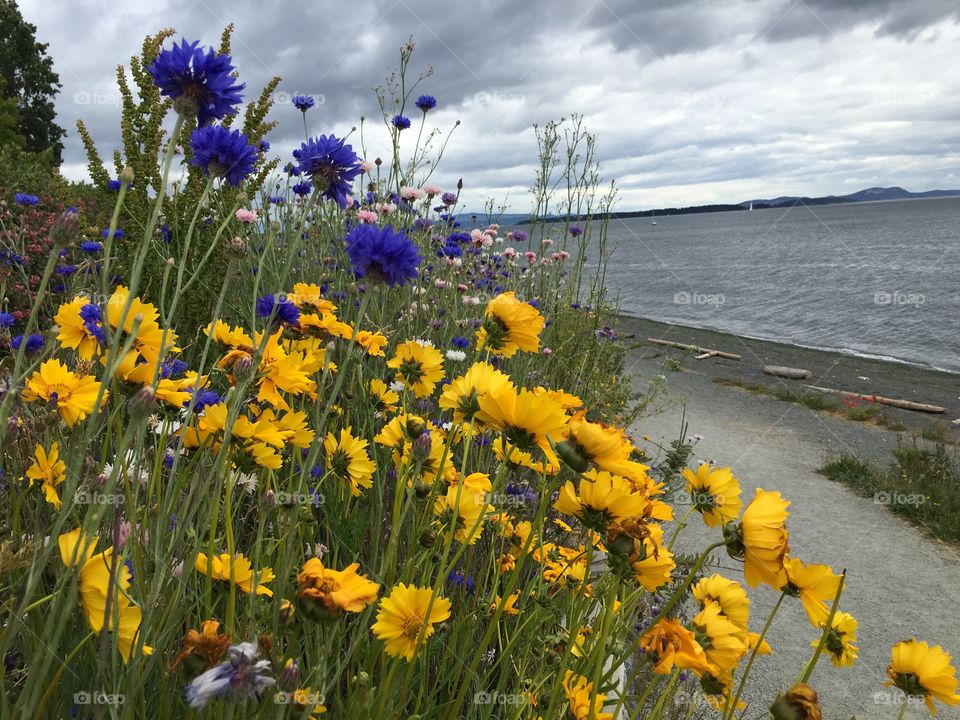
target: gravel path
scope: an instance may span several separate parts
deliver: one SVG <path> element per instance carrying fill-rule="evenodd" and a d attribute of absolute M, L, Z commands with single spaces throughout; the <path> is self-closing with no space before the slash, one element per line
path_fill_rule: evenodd
<path fill-rule="evenodd" d="M 689 434 L 703 434 L 693 461 L 712 460 L 731 467 L 742 486 L 744 500 L 752 498 L 756 487 L 780 491 L 791 502 L 789 522 L 791 553 L 809 562 L 822 562 L 847 571 L 847 585 L 840 606 L 859 620 L 859 661 L 851 668 L 837 669 L 826 659 L 820 662 L 810 682 L 820 695 L 825 720 L 856 718 L 896 718 L 899 708 L 885 703 L 890 697 L 882 686 L 893 643 L 913 636 L 942 646 L 958 660 L 960 656 L 960 555 L 956 548 L 936 542 L 868 498 L 861 498 L 815 472 L 830 455 L 843 451 L 885 460 L 898 440 L 893 432 L 810 410 L 798 405 L 714 384 L 709 373 L 693 371 L 665 373 L 671 406 L 639 422 L 633 431 L 666 445 L 678 436 L 685 403 Z M 766 718 L 769 703 L 798 673 L 811 654 L 810 643 L 815 637 L 798 600 L 786 599 L 768 636 L 775 654 L 758 659 L 751 674 L 745 718 Z M 720 537 L 694 516 L 676 546 L 691 553 Z M 751 590 L 751 626 L 758 632 L 778 595 L 768 586 Z M 659 360 L 634 350 L 626 363 L 640 390 L 660 369 Z M 720 572 L 743 582 L 739 565 L 725 555 L 720 556 Z M 960 712 L 938 704 L 938 718 L 960 718 Z M 906 717 L 929 717 L 924 706 L 907 710 Z"/>

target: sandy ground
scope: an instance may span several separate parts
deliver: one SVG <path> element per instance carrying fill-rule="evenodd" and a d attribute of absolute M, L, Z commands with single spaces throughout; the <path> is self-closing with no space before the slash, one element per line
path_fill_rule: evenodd
<path fill-rule="evenodd" d="M 843 451 L 883 460 L 897 444 L 897 433 L 763 396 L 712 383 L 714 360 L 688 361 L 683 372 L 665 372 L 669 404 L 634 426 L 635 436 L 647 435 L 665 445 L 677 437 L 685 409 L 690 434 L 701 434 L 694 461 L 712 459 L 733 469 L 743 488 L 743 498 L 751 498 L 756 487 L 781 491 L 791 502 L 789 522 L 791 553 L 809 562 L 822 562 L 849 573 L 841 607 L 859 620 L 859 660 L 853 668 L 837 669 L 822 659 L 810 682 L 820 694 L 825 718 L 896 718 L 898 712 L 882 684 L 893 643 L 913 636 L 944 647 L 960 660 L 960 553 L 956 548 L 938 543 L 870 499 L 861 498 L 815 472 L 829 456 Z M 766 718 L 769 702 L 792 681 L 811 654 L 810 642 L 816 637 L 798 601 L 788 598 L 775 620 L 769 639 L 775 652 L 755 663 L 746 698 L 751 703 L 744 718 Z M 639 391 L 653 375 L 663 372 L 661 352 L 642 347 L 629 353 L 627 364 Z M 679 539 L 677 549 L 693 552 L 720 538 L 695 517 Z M 758 632 L 778 596 L 769 586 L 750 591 L 752 602 L 751 623 Z M 725 555 L 719 556 L 719 571 L 743 581 L 738 564 Z M 960 718 L 960 711 L 939 706 L 938 717 Z M 925 707 L 909 709 L 906 717 L 928 717 Z"/>

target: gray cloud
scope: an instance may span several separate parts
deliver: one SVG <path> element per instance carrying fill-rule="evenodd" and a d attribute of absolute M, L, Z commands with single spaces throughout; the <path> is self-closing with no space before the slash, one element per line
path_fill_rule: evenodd
<path fill-rule="evenodd" d="M 254 92 L 275 74 L 283 76 L 282 92 L 312 94 L 324 101 L 308 114 L 311 132 L 347 132 L 366 116 L 364 137 L 370 156 L 389 154 L 373 89 L 397 62 L 399 45 L 413 34 L 417 45 L 412 70 L 435 69 L 421 88 L 437 97 L 441 106 L 427 118 L 445 133 L 460 120 L 435 180 L 448 187 L 463 176 L 468 204 L 478 209 L 488 195 L 508 195 L 515 211 L 527 208 L 526 190 L 533 181 L 536 147 L 531 125 L 580 111 L 597 134 L 604 176 L 620 178 L 622 208 L 727 201 L 769 194 L 851 192 L 863 184 L 901 184 L 916 190 L 959 184 L 960 82 L 951 71 L 960 11 L 947 0 L 757 0 L 737 1 L 696 0 L 488 1 L 467 6 L 428 0 L 381 0 L 345 6 L 332 0 L 304 3 L 282 0 L 269 6 L 250 0 L 159 0 L 146 6 L 119 5 L 105 0 L 83 0 L 66 11 L 49 2 L 23 0 L 23 12 L 49 45 L 64 87 L 58 102 L 59 121 L 69 129 L 64 170 L 69 177 L 82 177 L 84 156 L 72 123 L 83 116 L 106 157 L 118 142 L 114 67 L 138 52 L 143 34 L 173 25 L 181 36 L 215 45 L 225 23 L 236 22 L 233 51 L 242 78 Z M 304 136 L 299 112 L 284 103 L 272 112 L 281 125 L 269 139 L 275 151 L 286 156 Z"/>

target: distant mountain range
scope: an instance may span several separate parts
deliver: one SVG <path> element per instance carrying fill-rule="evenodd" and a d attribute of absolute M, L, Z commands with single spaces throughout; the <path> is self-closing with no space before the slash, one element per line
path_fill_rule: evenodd
<path fill-rule="evenodd" d="M 833 195 L 818 197 L 794 196 L 781 196 L 776 198 L 747 200 L 736 204 L 717 204 L 630 211 L 617 211 L 610 214 L 611 218 L 622 218 L 650 217 L 654 219 L 659 216 L 720 212 L 741 211 L 749 209 L 752 205 L 753 209 L 783 208 L 795 205 L 827 205 L 832 204 L 955 197 L 960 196 L 960 189 L 950 190 L 934 190 L 923 192 L 912 192 L 900 187 L 873 187 L 846 195 Z M 502 224 L 507 225 L 521 225 L 529 223 L 529 216 L 524 214 L 503 215 Z M 586 220 L 585 215 L 571 220 Z M 551 218 L 550 220 L 562 221 L 564 218 Z"/>
<path fill-rule="evenodd" d="M 839 196 L 835 195 L 819 197 L 793 196 L 782 196 L 770 199 L 760 199 L 748 200 L 738 204 L 743 207 L 749 207 L 752 202 L 754 209 L 761 207 L 780 207 L 797 204 L 814 205 L 878 201 L 933 198 L 960 196 L 960 190 L 935 190 L 923 192 L 911 192 L 901 187 L 872 187 L 851 194 Z"/>

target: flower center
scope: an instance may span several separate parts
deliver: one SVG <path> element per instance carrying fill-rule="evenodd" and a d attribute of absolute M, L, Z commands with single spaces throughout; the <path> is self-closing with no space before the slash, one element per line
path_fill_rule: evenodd
<path fill-rule="evenodd" d="M 416 641 L 425 623 L 425 619 L 424 616 L 418 613 L 411 616 L 404 620 L 402 627 L 402 632 L 405 637 L 412 641 Z"/>

